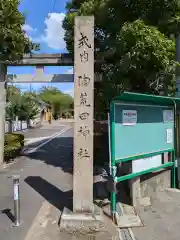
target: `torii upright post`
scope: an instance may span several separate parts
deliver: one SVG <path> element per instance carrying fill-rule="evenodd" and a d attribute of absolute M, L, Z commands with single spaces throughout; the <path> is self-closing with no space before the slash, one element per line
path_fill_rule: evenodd
<path fill-rule="evenodd" d="M 6 82 L 5 83 L 6 77 L 6 66 L 4 64 L 0 64 L 0 134 L 1 138 L 0 141 L 0 168 L 2 168 L 4 159 L 4 141 L 5 123 L 5 116 L 6 98 L 6 90 L 5 86 Z"/>

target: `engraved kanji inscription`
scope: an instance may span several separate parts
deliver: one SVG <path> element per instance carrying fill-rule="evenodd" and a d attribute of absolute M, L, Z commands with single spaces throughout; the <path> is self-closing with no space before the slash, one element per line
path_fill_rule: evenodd
<path fill-rule="evenodd" d="M 87 120 L 89 116 L 89 113 L 88 112 L 84 112 L 80 114 L 79 117 L 80 120 Z"/>
<path fill-rule="evenodd" d="M 89 160 L 90 156 L 88 152 L 88 149 L 86 148 L 80 148 L 77 153 L 77 157 L 80 159 L 84 158 L 88 158 Z"/>
<path fill-rule="evenodd" d="M 84 63 L 88 62 L 89 58 L 89 55 L 87 51 L 82 51 L 84 52 L 80 53 L 80 60 L 83 64 Z"/>
<path fill-rule="evenodd" d="M 88 103 L 87 93 L 86 92 L 82 92 L 80 95 L 80 106 L 90 107 L 90 103 L 89 105 Z"/>
<path fill-rule="evenodd" d="M 90 78 L 88 77 L 84 74 L 83 76 L 78 76 L 78 85 L 81 86 L 88 86 L 90 82 Z"/>
<path fill-rule="evenodd" d="M 80 127 L 78 131 L 78 132 L 81 136 L 85 137 L 85 140 L 86 138 L 90 133 L 89 128 L 86 126 L 80 126 Z"/>
<path fill-rule="evenodd" d="M 81 38 L 77 41 L 79 42 L 78 47 L 80 48 L 84 46 L 89 47 L 87 48 L 91 48 L 91 44 L 88 44 L 88 37 L 81 32 L 80 31 Z"/>

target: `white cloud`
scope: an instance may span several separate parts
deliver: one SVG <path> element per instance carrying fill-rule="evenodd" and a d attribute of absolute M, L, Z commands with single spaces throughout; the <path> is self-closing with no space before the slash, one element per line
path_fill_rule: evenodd
<path fill-rule="evenodd" d="M 30 25 L 26 24 L 23 25 L 22 28 L 26 33 L 25 32 L 26 35 L 31 41 L 39 43 L 43 43 L 43 42 L 47 44 L 49 48 L 51 48 L 57 50 L 63 50 L 67 47 L 66 46 L 64 39 L 64 36 L 65 32 L 62 26 L 62 25 L 65 15 L 64 13 L 58 13 L 52 12 L 54 13 L 49 13 L 44 22 L 45 24 L 45 26 L 44 33 L 40 34 L 36 34 L 38 33 L 37 29 L 31 27 Z"/>
<path fill-rule="evenodd" d="M 22 27 L 23 30 L 28 33 L 36 31 L 38 29 L 33 28 L 29 25 L 28 24 L 24 24 Z"/>
<path fill-rule="evenodd" d="M 44 24 L 45 22 L 46 27 L 44 31 L 44 35 L 42 37 L 42 41 L 47 43 L 47 44 L 50 48 L 58 50 L 61 49 L 65 49 L 66 46 L 64 40 L 64 34 L 65 32 L 62 26 L 62 23 L 64 19 L 65 15 L 64 13 L 49 13 L 47 19 L 46 17 Z"/>

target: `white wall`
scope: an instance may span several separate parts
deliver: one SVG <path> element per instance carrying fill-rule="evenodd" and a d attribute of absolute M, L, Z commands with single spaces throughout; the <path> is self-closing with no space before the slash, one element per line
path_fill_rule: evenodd
<path fill-rule="evenodd" d="M 12 132 L 15 132 L 24 130 L 28 128 L 28 125 L 26 121 L 19 121 L 15 122 L 17 121 L 12 121 Z M 5 133 L 6 133 L 8 132 L 10 128 L 10 125 L 11 123 L 7 121 L 5 123 Z"/>

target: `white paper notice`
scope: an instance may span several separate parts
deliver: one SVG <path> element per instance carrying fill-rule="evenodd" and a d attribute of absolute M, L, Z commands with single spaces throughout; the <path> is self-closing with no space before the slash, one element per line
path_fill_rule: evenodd
<path fill-rule="evenodd" d="M 137 111 L 135 110 L 123 110 L 122 115 L 123 115 L 122 118 L 123 125 L 136 125 L 137 121 Z"/>
<path fill-rule="evenodd" d="M 167 143 L 172 143 L 173 137 L 173 133 L 172 129 L 167 129 Z"/>
<path fill-rule="evenodd" d="M 172 122 L 173 120 L 173 111 L 171 110 L 164 110 L 163 113 L 163 121 L 166 122 Z"/>

